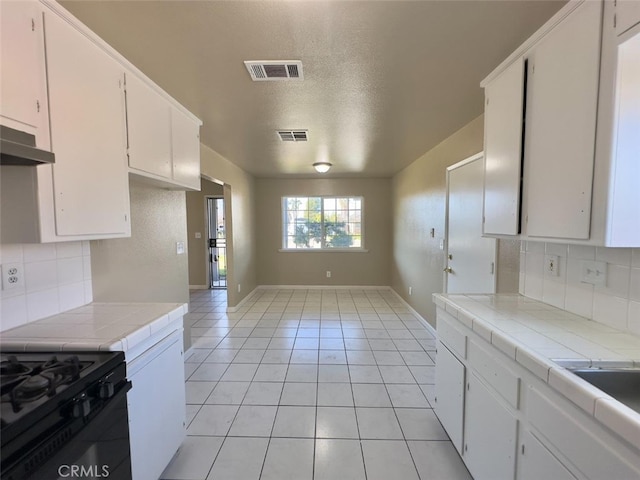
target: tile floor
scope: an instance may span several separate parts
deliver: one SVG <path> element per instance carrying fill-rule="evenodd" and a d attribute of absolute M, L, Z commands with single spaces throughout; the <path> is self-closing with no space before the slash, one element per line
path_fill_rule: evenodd
<path fill-rule="evenodd" d="M 185 442 L 163 474 L 162 479 L 209 480 L 453 480 L 471 478 L 432 410 L 435 348 L 434 337 L 389 289 L 323 289 L 259 290 L 235 313 L 226 313 L 226 291 L 192 291 L 189 315 L 194 346 L 186 359 L 187 435 Z"/>

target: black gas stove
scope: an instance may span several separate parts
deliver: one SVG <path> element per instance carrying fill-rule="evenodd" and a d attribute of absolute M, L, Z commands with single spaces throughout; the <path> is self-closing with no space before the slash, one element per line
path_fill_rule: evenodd
<path fill-rule="evenodd" d="M 131 478 L 126 393 L 132 387 L 127 378 L 123 352 L 68 352 L 46 353 L 2 352 L 0 356 L 0 421 L 1 455 L 0 477 L 7 480 L 79 477 L 84 478 Z"/>

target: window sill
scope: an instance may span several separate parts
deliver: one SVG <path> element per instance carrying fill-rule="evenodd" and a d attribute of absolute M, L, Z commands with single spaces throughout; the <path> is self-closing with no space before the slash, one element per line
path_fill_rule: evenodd
<path fill-rule="evenodd" d="M 328 248 L 324 249 L 279 249 L 278 252 L 283 253 L 368 253 L 369 251 L 368 249 L 360 248 Z"/>

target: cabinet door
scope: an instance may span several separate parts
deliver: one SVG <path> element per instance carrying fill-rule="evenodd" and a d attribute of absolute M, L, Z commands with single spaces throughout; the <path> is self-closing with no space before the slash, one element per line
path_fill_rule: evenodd
<path fill-rule="evenodd" d="M 582 239 L 589 239 L 592 185 L 599 72 L 602 3 L 587 1 L 582 4 L 541 40 L 529 57 L 529 71 L 527 81 L 527 117 L 525 139 L 524 177 L 526 202 L 525 210 L 526 234 L 530 236 Z"/>
<path fill-rule="evenodd" d="M 465 379 L 465 367 L 442 343 L 438 342 L 436 366 L 436 399 L 435 412 L 458 452 L 462 454 L 463 436 L 464 393 Z"/>
<path fill-rule="evenodd" d="M 465 405 L 465 424 L 464 431 L 465 445 L 463 457 L 471 474 L 475 480 L 513 479 L 515 474 L 516 439 L 517 421 L 512 415 L 497 399 L 477 378 L 474 374 L 469 374 L 468 378 Z"/>
<path fill-rule="evenodd" d="M 50 150 L 46 86 L 43 31 L 42 24 L 42 10 L 36 1 L 5 1 L 0 4 L 0 56 L 2 60 L 2 67 L 0 71 L 0 121 L 3 125 L 35 135 L 38 148 Z"/>
<path fill-rule="evenodd" d="M 171 151 L 171 129 L 170 104 L 135 75 L 126 74 L 126 85 L 127 123 L 129 165 L 130 167 L 168 179 L 172 178 Z"/>
<path fill-rule="evenodd" d="M 56 234 L 62 236 L 105 234 L 127 234 L 129 229 L 128 217 L 129 213 L 128 180 L 125 151 L 124 101 L 122 87 L 123 73 L 118 64 L 85 36 L 53 12 L 45 12 L 45 32 L 52 140 L 52 149 L 57 156 L 53 170 Z"/>
<path fill-rule="evenodd" d="M 174 333 L 127 365 L 128 375 L 132 383 L 132 388 L 127 397 L 128 401 L 130 432 L 131 465 L 133 478 L 137 480 L 153 480 L 158 479 L 183 441 L 185 433 L 185 398 L 183 341 L 181 332 L 178 336 Z"/>
<path fill-rule="evenodd" d="M 616 0 L 616 30 L 619 35 L 625 32 L 635 25 L 640 23 L 640 0 Z"/>
<path fill-rule="evenodd" d="M 524 85 L 524 59 L 518 59 L 494 80 L 485 87 L 485 145 L 483 234 L 492 234 L 517 235 L 520 231 L 521 168 L 522 162 L 522 140 Z"/>
<path fill-rule="evenodd" d="M 565 480 L 575 480 L 575 478 L 560 461 L 535 438 L 532 434 L 524 430 L 521 434 L 521 448 L 518 463 L 519 465 L 518 480 L 538 480 L 542 479 Z"/>
<path fill-rule="evenodd" d="M 618 60 L 613 149 L 612 147 L 613 180 L 610 185 L 610 216 L 608 228 L 607 242 L 608 246 L 640 246 L 640 163 L 639 159 L 640 145 L 640 32 L 618 46 Z"/>
<path fill-rule="evenodd" d="M 188 187 L 195 190 L 200 190 L 200 152 L 199 125 L 177 109 L 173 108 L 171 114 L 172 146 L 173 174 L 173 179 L 175 183 Z"/>

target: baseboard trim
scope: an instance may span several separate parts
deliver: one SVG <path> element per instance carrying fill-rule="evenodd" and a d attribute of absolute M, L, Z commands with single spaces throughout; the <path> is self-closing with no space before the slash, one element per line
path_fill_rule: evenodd
<path fill-rule="evenodd" d="M 229 313 L 234 313 L 238 311 L 257 291 L 260 287 L 256 287 L 248 294 L 235 306 L 228 306 L 226 310 L 228 314 Z"/>
<path fill-rule="evenodd" d="M 393 288 L 389 287 L 389 288 L 395 295 L 404 305 L 423 325 L 433 336 L 437 338 L 437 333 L 435 328 L 424 318 L 420 314 L 403 298 Z"/>
<path fill-rule="evenodd" d="M 383 290 L 390 289 L 390 286 L 378 285 L 261 285 L 256 288 L 259 289 L 265 290 L 284 289 L 297 290 L 306 289 L 333 290 L 359 289 L 366 290 Z"/>
<path fill-rule="evenodd" d="M 192 290 L 208 290 L 209 288 L 208 286 L 204 285 L 189 285 L 189 289 Z"/>

